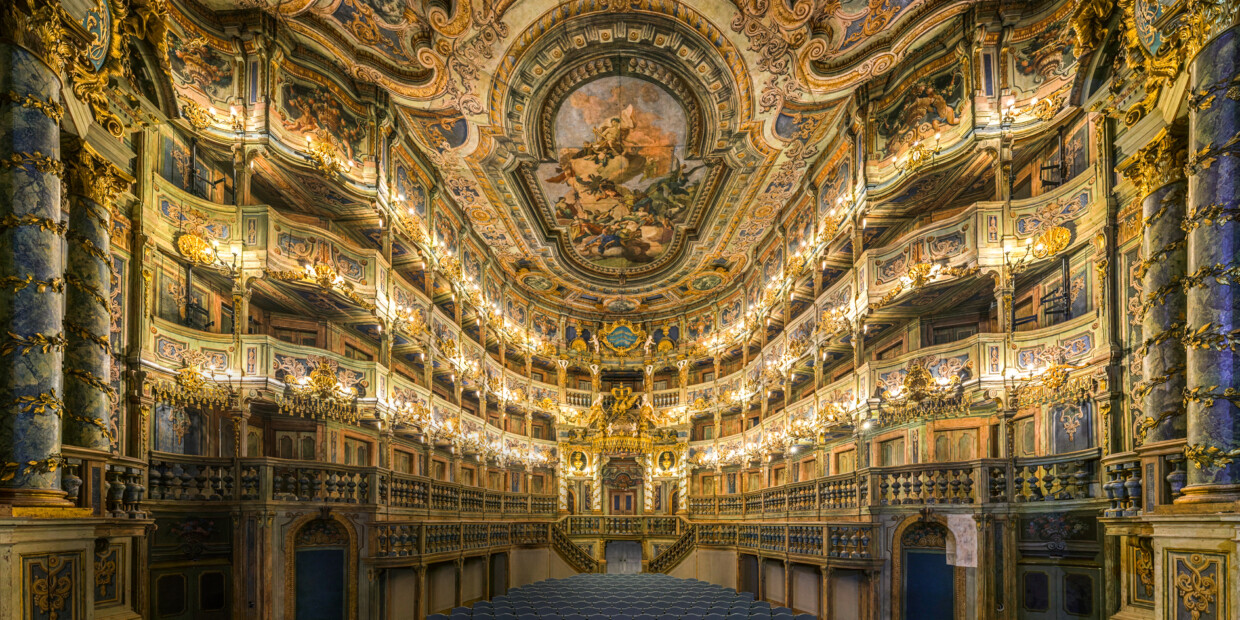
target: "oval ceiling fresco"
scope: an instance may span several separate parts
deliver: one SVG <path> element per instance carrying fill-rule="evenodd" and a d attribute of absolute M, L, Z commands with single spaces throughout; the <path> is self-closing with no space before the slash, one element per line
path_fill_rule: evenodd
<path fill-rule="evenodd" d="M 598 266 L 625 271 L 662 263 L 689 214 L 692 203 L 702 184 L 706 163 L 686 157 L 687 122 L 682 106 L 664 88 L 645 80 L 622 76 L 608 76 L 581 85 L 565 99 L 554 118 L 555 160 L 543 163 L 539 169 L 540 186 L 553 210 L 555 220 L 547 226 L 562 235 L 575 260 L 587 266 Z"/>

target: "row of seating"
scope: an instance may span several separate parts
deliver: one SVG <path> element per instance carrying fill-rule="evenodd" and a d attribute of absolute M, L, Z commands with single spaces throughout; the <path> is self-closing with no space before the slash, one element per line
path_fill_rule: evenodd
<path fill-rule="evenodd" d="M 644 573 L 627 575 L 580 574 L 561 579 L 551 579 L 512 589 L 509 593 L 468 607 L 454 608 L 449 615 L 436 614 L 427 620 L 812 620 L 814 616 L 806 614 L 796 615 L 790 609 L 755 600 L 751 593 L 739 593 L 732 589 L 694 579 L 679 579 L 661 574 Z"/>

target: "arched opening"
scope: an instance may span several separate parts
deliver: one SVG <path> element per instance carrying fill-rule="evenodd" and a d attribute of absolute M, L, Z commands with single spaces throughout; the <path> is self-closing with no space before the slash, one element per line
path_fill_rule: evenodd
<path fill-rule="evenodd" d="M 294 531 L 291 548 L 291 562 L 286 564 L 287 578 L 293 582 L 291 607 L 297 620 L 336 620 L 355 617 L 355 601 L 351 581 L 356 562 L 350 532 L 345 524 L 333 518 L 319 517 L 308 521 Z"/>
<path fill-rule="evenodd" d="M 925 521 L 913 523 L 899 535 L 898 551 L 901 569 L 898 576 L 900 607 L 903 612 L 899 617 L 910 620 L 953 620 L 956 616 L 955 569 L 947 564 L 947 547 L 949 536 L 948 528 L 938 523 Z"/>

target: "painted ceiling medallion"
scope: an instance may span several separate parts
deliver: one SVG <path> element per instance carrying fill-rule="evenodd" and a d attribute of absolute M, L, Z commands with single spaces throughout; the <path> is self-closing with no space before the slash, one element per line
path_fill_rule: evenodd
<path fill-rule="evenodd" d="M 526 273 L 521 276 L 521 280 L 524 285 L 532 290 L 539 292 L 547 292 L 553 290 L 556 286 L 554 282 L 544 275 L 536 273 Z"/>
<path fill-rule="evenodd" d="M 717 288 L 725 282 L 727 278 L 727 271 L 723 269 L 715 269 L 717 270 L 702 272 L 698 274 L 691 280 L 690 285 L 691 290 L 700 293 L 708 292 Z"/>
<path fill-rule="evenodd" d="M 563 236 L 574 259 L 589 266 L 638 271 L 651 264 L 662 263 L 687 220 L 692 202 L 700 189 L 708 164 L 688 158 L 685 148 L 688 131 L 683 106 L 662 87 L 645 80 L 620 76 L 608 76 L 579 86 L 561 105 L 555 118 L 555 161 L 540 164 L 537 173 L 542 190 L 553 207 L 554 221 L 548 223 Z"/>

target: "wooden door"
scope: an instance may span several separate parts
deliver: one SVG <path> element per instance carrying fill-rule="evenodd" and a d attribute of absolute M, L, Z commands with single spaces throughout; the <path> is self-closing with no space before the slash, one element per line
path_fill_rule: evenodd
<path fill-rule="evenodd" d="M 611 509 L 610 514 L 615 515 L 636 515 L 636 509 L 635 492 L 631 490 L 626 491 L 611 491 Z"/>

